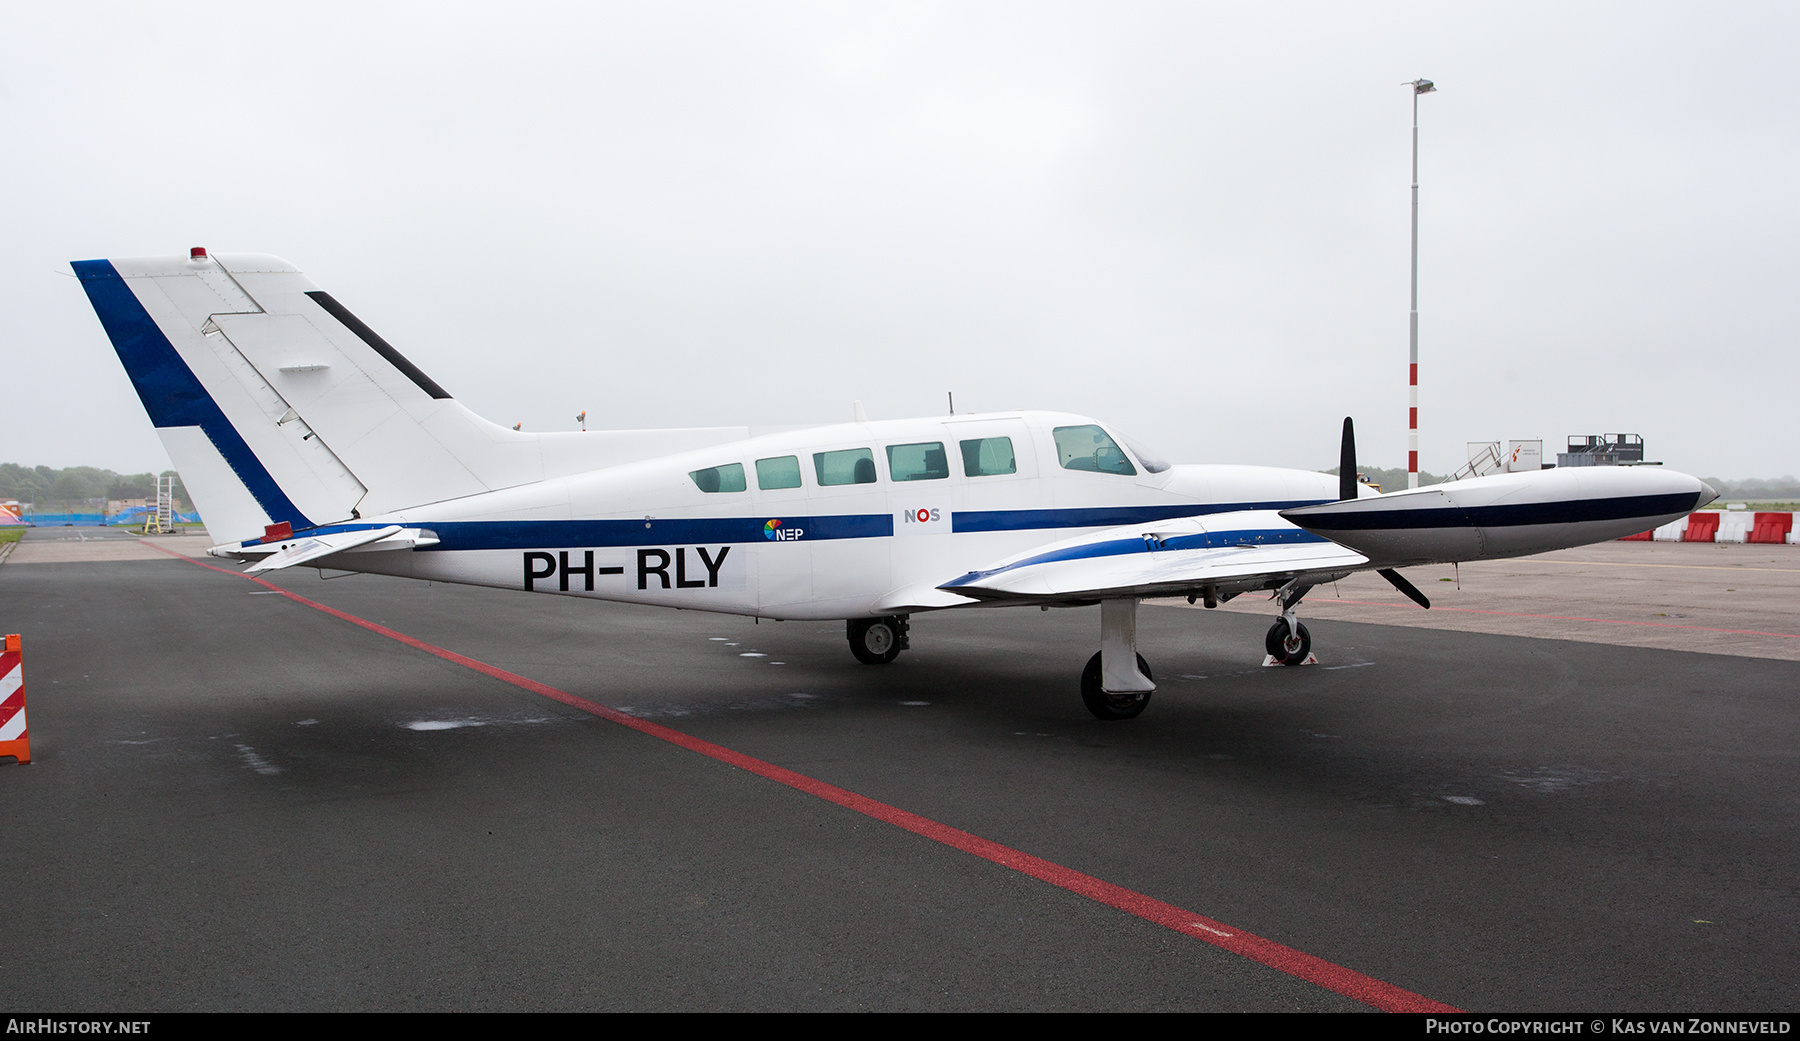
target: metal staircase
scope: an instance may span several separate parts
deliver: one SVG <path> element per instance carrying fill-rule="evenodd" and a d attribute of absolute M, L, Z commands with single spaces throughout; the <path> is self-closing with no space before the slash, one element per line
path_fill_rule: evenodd
<path fill-rule="evenodd" d="M 144 531 L 145 535 L 154 534 L 171 534 L 175 533 L 174 516 L 174 487 L 176 478 L 174 474 L 157 477 L 156 505 L 153 513 L 147 517 Z"/>

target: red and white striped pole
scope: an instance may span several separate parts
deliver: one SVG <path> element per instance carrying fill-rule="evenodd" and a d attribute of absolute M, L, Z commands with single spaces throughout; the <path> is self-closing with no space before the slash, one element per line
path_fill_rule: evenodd
<path fill-rule="evenodd" d="M 1409 359 L 1408 488 L 1419 487 L 1418 439 L 1418 230 L 1418 96 L 1436 89 L 1431 80 L 1419 79 L 1407 84 L 1414 88 L 1412 144 L 1412 184 L 1411 285 L 1409 339 Z"/>

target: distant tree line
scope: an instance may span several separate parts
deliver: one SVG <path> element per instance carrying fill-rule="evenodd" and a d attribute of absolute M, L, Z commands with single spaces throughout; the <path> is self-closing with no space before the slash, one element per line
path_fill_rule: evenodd
<path fill-rule="evenodd" d="M 157 475 L 150 473 L 122 475 L 110 470 L 81 466 L 58 470 L 47 466 L 28 467 L 12 463 L 2 463 L 0 467 L 0 500 L 15 499 L 23 503 L 34 503 L 41 512 L 48 505 L 102 504 L 107 500 L 142 499 L 155 501 Z M 178 478 L 176 485 L 177 510 L 191 510 Z M 175 471 L 165 471 L 162 477 Z"/>
<path fill-rule="evenodd" d="M 1722 498 L 1738 500 L 1772 500 L 1787 501 L 1800 500 L 1800 480 L 1791 475 L 1776 479 L 1752 479 L 1737 481 L 1729 481 L 1714 477 L 1703 478 L 1707 483 L 1720 492 Z"/>
<path fill-rule="evenodd" d="M 1358 469 L 1359 474 L 1369 482 L 1379 486 L 1385 493 L 1408 488 L 1408 472 L 1403 469 L 1389 469 L 1360 465 Z M 1421 486 L 1443 483 L 1449 480 L 1449 476 L 1420 471 L 1419 480 Z M 1337 466 L 1323 472 L 1333 475 L 1338 473 Z"/>

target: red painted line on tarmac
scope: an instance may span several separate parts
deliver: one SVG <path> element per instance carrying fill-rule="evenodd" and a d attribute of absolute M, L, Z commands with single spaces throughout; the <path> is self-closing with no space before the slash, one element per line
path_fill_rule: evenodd
<path fill-rule="evenodd" d="M 1666 628 L 1732 634 L 1753 635 L 1800 639 L 1800 634 L 1717 628 L 1677 624 L 1642 621 L 1593 618 L 1574 616 L 1557 616 L 1461 608 L 1433 607 L 1436 611 L 1534 619 L 1600 623 L 1607 624 Z M 1351 605 L 1401 608 L 1413 605 L 1388 602 L 1373 602 L 1334 598 L 1321 598 L 1316 603 L 1339 603 Z"/>
<path fill-rule="evenodd" d="M 509 684 L 790 787 L 1176 931 L 1378 1009 L 1393 1012 L 1457 1012 L 1461 1010 L 1231 926 L 1066 867 L 693 736 L 633 716 L 427 642 L 296 594 L 261 578 L 189 558 L 150 543 L 145 544 L 198 566 L 246 579 L 297 602 L 406 645 Z"/>

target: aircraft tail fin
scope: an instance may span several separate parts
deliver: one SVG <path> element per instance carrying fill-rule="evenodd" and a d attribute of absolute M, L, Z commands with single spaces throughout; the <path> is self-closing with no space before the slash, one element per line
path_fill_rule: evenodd
<path fill-rule="evenodd" d="M 340 303 L 283 260 L 254 254 L 208 255 L 198 248 L 188 257 L 77 261 L 72 265 L 199 511 L 216 541 L 259 538 L 270 525 L 288 524 L 294 532 L 746 437 L 744 428 L 537 434 L 511 430 L 476 416 Z"/>

